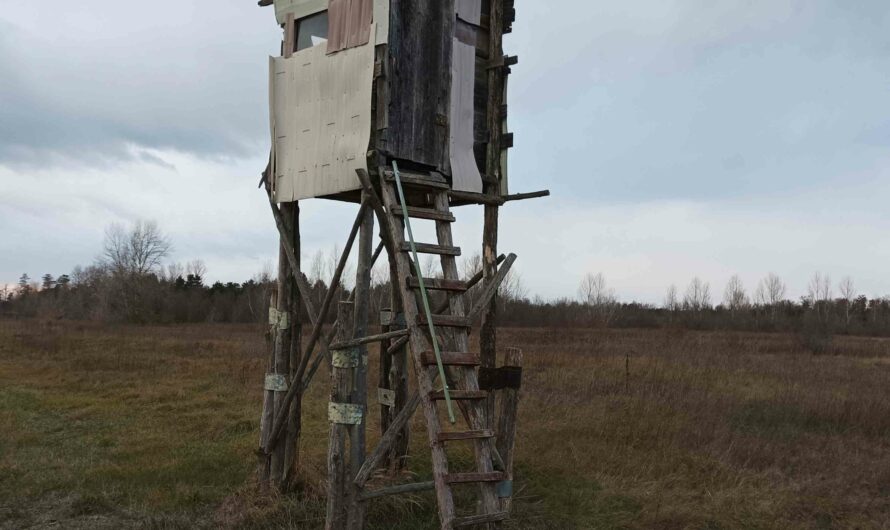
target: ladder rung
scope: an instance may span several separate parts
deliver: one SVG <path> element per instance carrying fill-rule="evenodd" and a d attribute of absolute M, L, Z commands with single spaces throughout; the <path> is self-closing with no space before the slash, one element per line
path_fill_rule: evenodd
<path fill-rule="evenodd" d="M 485 399 L 488 395 L 487 391 L 479 390 L 450 390 L 449 395 L 452 400 L 472 400 Z M 444 391 L 435 391 L 430 393 L 430 399 L 437 400 L 444 400 L 445 398 Z"/>
<path fill-rule="evenodd" d="M 494 431 L 489 429 L 485 429 L 481 430 L 458 431 L 446 432 L 440 432 L 438 436 L 439 441 L 450 441 L 465 440 L 491 438 L 494 437 Z"/>
<path fill-rule="evenodd" d="M 462 255 L 460 247 L 445 246 L 423 243 L 416 243 L 415 245 L 418 253 L 458 256 Z M 403 242 L 400 249 L 404 252 L 411 252 L 411 247 L 409 242 Z"/>
<path fill-rule="evenodd" d="M 454 222 L 456 217 L 450 212 L 446 212 L 434 209 L 408 206 L 407 211 L 408 209 L 408 215 L 413 218 L 441 221 L 450 222 Z M 396 207 L 392 213 L 398 216 L 403 216 L 404 212 L 400 207 Z"/>
<path fill-rule="evenodd" d="M 467 282 L 460 280 L 424 278 L 424 285 L 426 289 L 431 290 L 465 292 L 468 288 Z M 419 283 L 416 277 L 408 277 L 408 286 L 414 288 L 419 288 Z"/>
<path fill-rule="evenodd" d="M 450 187 L 445 179 L 440 176 L 413 172 L 400 169 L 399 173 L 400 179 L 403 185 L 414 187 L 429 188 L 439 190 L 448 190 Z M 387 168 L 384 172 L 385 179 L 390 182 L 396 182 L 392 168 Z"/>
<path fill-rule="evenodd" d="M 476 366 L 480 365 L 480 359 L 479 355 L 475 353 L 457 352 L 439 352 L 444 366 Z M 433 351 L 424 351 L 422 355 L 422 362 L 426 365 L 436 365 L 437 362 Z"/>
<path fill-rule="evenodd" d="M 468 473 L 450 473 L 445 476 L 445 481 L 450 484 L 461 483 L 492 482 L 499 482 L 504 480 L 505 474 L 502 472 L 470 472 Z"/>
<path fill-rule="evenodd" d="M 467 328 L 471 327 L 468 318 L 463 316 L 445 315 L 432 315 L 433 326 L 450 327 Z M 420 326 L 427 326 L 427 320 L 425 315 L 422 314 L 417 316 L 417 324 Z"/>
<path fill-rule="evenodd" d="M 452 527 L 464 527 L 507 520 L 509 516 L 509 512 L 505 511 L 488 514 L 484 514 L 462 517 L 455 518 L 452 523 Z"/>

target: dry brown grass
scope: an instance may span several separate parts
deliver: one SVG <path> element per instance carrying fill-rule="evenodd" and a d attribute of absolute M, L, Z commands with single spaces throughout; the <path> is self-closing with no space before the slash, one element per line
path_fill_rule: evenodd
<path fill-rule="evenodd" d="M 511 329 L 502 331 L 501 344 L 522 347 L 526 362 L 518 444 L 515 528 L 888 528 L 890 520 L 890 342 L 875 339 L 839 338 L 833 355 L 812 356 L 790 335 L 663 331 Z M 318 528 L 326 437 L 324 372 L 306 403 L 303 451 L 310 494 L 303 498 L 257 499 L 250 487 L 266 347 L 258 326 L 107 327 L 94 324 L 0 321 L 0 518 L 10 529 L 57 519 L 73 527 L 171 527 L 218 526 Z M 374 528 L 433 528 L 435 517 L 431 497 L 421 495 L 372 506 Z M 417 422 L 412 469 L 423 477 L 428 460 Z"/>

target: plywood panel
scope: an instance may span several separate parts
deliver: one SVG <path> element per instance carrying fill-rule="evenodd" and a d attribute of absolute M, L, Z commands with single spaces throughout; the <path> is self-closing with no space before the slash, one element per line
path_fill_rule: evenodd
<path fill-rule="evenodd" d="M 373 5 L 373 21 L 376 26 L 376 44 L 384 44 L 388 42 L 389 23 L 390 11 L 390 0 L 374 0 Z"/>
<path fill-rule="evenodd" d="M 284 24 L 289 13 L 293 13 L 295 21 L 296 20 L 328 9 L 328 0 L 275 0 L 274 2 L 276 19 L 279 24 Z"/>
<path fill-rule="evenodd" d="M 325 44 L 299 51 L 290 58 L 272 58 L 270 73 L 271 92 L 270 96 L 272 127 L 274 145 L 275 201 L 285 202 L 355 190 L 360 188 L 355 172 L 359 168 L 366 169 L 366 154 L 369 146 L 371 126 L 371 97 L 374 63 L 374 44 L 370 43 L 327 56 Z"/>
<path fill-rule="evenodd" d="M 327 53 L 334 53 L 344 49 L 363 45 L 368 43 L 370 38 L 370 28 L 373 12 L 373 0 L 330 0 L 328 16 L 329 24 Z"/>

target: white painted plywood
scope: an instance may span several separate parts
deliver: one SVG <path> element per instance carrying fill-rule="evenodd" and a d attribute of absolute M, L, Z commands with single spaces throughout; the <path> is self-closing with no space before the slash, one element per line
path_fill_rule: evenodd
<path fill-rule="evenodd" d="M 373 7 L 373 21 L 376 25 L 376 44 L 386 44 L 388 41 L 389 23 L 390 11 L 390 0 L 374 0 Z"/>
<path fill-rule="evenodd" d="M 475 47 L 453 39 L 452 80 L 449 124 L 450 138 L 450 160 L 452 176 L 452 188 L 456 190 L 478 192 L 483 192 L 481 176 L 474 156 L 474 119 Z"/>
<path fill-rule="evenodd" d="M 371 127 L 371 95 L 374 61 L 374 43 L 327 55 L 325 43 L 300 51 L 289 58 L 271 58 L 270 79 L 270 113 L 272 124 L 274 171 L 275 175 L 274 194 L 276 202 L 285 202 L 361 189 L 354 170 L 359 168 L 366 169 L 366 154 L 369 147 Z"/>

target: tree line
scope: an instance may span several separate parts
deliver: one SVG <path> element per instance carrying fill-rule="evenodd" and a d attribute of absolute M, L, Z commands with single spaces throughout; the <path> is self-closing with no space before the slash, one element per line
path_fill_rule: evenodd
<path fill-rule="evenodd" d="M 730 278 L 717 302 L 709 284 L 694 277 L 682 292 L 674 284 L 667 289 L 662 304 L 621 302 L 602 274 L 588 274 L 580 281 L 577 297 L 552 300 L 530 297 L 518 274 L 511 271 L 499 292 L 499 321 L 505 326 L 658 328 L 667 327 L 761 331 L 796 331 L 821 340 L 836 333 L 890 337 L 890 297 L 870 298 L 857 293 L 852 278 L 843 278 L 837 285 L 837 295 L 830 277 L 816 272 L 808 283 L 806 295 L 795 301 L 788 299 L 786 283 L 773 272 L 762 278 L 750 295 L 738 275 Z M 173 244 L 154 222 L 140 221 L 129 227 L 113 224 L 106 231 L 102 251 L 93 264 L 60 275 L 44 274 L 38 281 L 23 273 L 16 287 L 0 289 L 0 315 L 146 324 L 211 322 L 258 323 L 267 321 L 269 299 L 276 285 L 270 269 L 259 273 L 243 283 L 205 283 L 206 267 L 199 259 L 183 264 L 162 262 L 169 256 Z M 336 247 L 328 254 L 318 250 L 303 269 L 312 292 L 307 295 L 319 306 L 327 290 L 339 253 Z M 371 314 L 389 306 L 390 292 L 385 259 L 372 272 Z M 462 275 L 469 279 L 482 268 L 479 254 L 464 259 Z M 425 276 L 434 277 L 438 272 L 433 258 L 421 263 Z M 350 293 L 348 284 L 337 286 L 344 298 Z M 467 296 L 475 297 L 481 286 L 477 285 Z"/>

